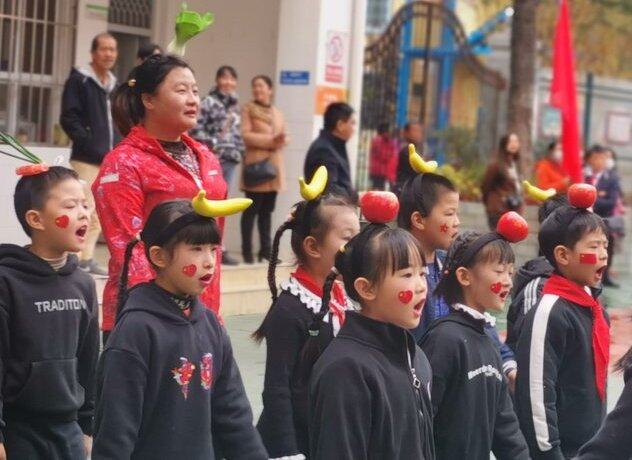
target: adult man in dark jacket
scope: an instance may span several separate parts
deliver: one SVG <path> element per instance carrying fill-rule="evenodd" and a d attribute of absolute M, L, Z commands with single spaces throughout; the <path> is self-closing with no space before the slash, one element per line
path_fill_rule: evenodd
<path fill-rule="evenodd" d="M 329 105 L 324 113 L 324 126 L 317 139 L 313 141 L 306 155 L 304 166 L 304 177 L 309 180 L 317 168 L 322 165 L 326 166 L 328 171 L 328 182 L 327 191 L 348 196 L 355 200 L 357 199 L 357 194 L 352 185 L 351 180 L 350 166 L 345 143 L 354 135 L 356 122 L 353 108 L 345 103 L 337 102 Z"/>
<path fill-rule="evenodd" d="M 117 56 L 117 43 L 114 37 L 106 32 L 96 36 L 92 41 L 91 52 L 92 62 L 87 66 L 72 69 L 64 87 L 60 123 L 66 133 L 72 141 L 71 165 L 86 184 L 86 195 L 91 212 L 91 222 L 85 248 L 81 255 L 80 268 L 93 274 L 107 275 L 107 271 L 96 264 L 93 259 L 94 251 L 101 229 L 95 209 L 93 197 L 90 188 L 97 175 L 103 158 L 118 142 L 120 138 L 113 125 L 111 113 L 110 95 L 116 86 L 116 79 L 111 70 L 115 64 Z"/>

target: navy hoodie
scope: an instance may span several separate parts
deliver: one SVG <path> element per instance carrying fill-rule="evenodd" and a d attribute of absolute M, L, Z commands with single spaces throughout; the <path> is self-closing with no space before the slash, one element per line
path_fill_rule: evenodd
<path fill-rule="evenodd" d="M 261 459 L 268 458 L 259 436 L 253 425 L 252 413 L 226 331 L 219 323 L 214 313 L 208 310 L 196 299 L 187 318 L 168 293 L 153 283 L 144 283 L 133 288 L 99 362 L 97 381 L 98 398 L 92 459 L 165 459 L 210 460 L 218 458 Z"/>
<path fill-rule="evenodd" d="M 488 459 L 491 450 L 499 460 L 521 460 L 529 458 L 527 443 L 520 430 L 508 391 L 506 381 L 502 374 L 502 362 L 498 351 L 490 336 L 485 331 L 485 321 L 477 319 L 462 311 L 452 310 L 449 315 L 436 321 L 424 337 L 421 346 L 428 358 L 433 369 L 432 400 L 434 411 L 434 432 L 436 453 L 439 460 Z"/>
<path fill-rule="evenodd" d="M 5 244 L 0 246 L 0 426 L 4 427 L 4 421 L 16 420 L 50 423 L 78 421 L 84 433 L 91 435 L 94 409 L 94 376 L 99 349 L 97 298 L 93 279 L 78 268 L 77 256 L 69 255 L 65 266 L 57 272 L 44 260 L 20 246 Z"/>
<path fill-rule="evenodd" d="M 309 435 L 311 459 L 390 459 L 410 459 L 427 460 L 435 458 L 432 431 L 432 409 L 430 401 L 430 381 L 432 377 L 429 363 L 423 352 L 417 347 L 411 334 L 407 331 L 394 325 L 374 320 L 355 312 L 347 312 L 345 324 L 317 361 L 310 380 L 310 412 Z"/>

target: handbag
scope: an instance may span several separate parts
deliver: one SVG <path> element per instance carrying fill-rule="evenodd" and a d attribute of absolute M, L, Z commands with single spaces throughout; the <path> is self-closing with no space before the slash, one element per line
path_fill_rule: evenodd
<path fill-rule="evenodd" d="M 253 187 L 271 180 L 277 177 L 277 169 L 268 159 L 258 162 L 243 166 L 243 182 L 246 187 Z"/>

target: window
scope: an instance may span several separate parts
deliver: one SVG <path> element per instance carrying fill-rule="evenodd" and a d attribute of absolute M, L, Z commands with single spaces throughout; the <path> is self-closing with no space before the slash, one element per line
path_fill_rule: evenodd
<path fill-rule="evenodd" d="M 76 0 L 0 0 L 0 130 L 10 133 L 29 143 L 50 144 L 59 142 L 61 131 L 58 124 L 63 86 L 74 60 L 74 36 L 75 32 L 74 19 L 76 12 Z"/>

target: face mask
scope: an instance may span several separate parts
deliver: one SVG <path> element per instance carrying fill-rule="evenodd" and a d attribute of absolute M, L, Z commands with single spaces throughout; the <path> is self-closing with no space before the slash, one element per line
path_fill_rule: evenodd
<path fill-rule="evenodd" d="M 563 157 L 563 155 L 562 150 L 558 149 L 556 149 L 552 154 L 552 159 L 558 163 L 562 161 Z"/>
<path fill-rule="evenodd" d="M 610 158 L 608 158 L 605 163 L 605 167 L 607 170 L 611 170 L 615 167 L 615 163 L 614 159 Z"/>

